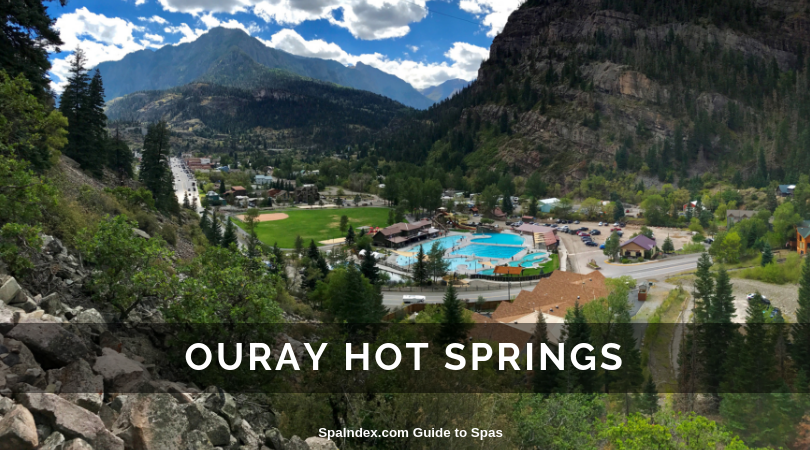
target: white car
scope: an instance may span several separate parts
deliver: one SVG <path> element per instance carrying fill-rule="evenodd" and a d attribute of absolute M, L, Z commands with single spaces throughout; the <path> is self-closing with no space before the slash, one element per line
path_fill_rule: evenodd
<path fill-rule="evenodd" d="M 598 226 L 603 226 L 606 225 L 602 222 L 600 222 L 599 221 Z"/>

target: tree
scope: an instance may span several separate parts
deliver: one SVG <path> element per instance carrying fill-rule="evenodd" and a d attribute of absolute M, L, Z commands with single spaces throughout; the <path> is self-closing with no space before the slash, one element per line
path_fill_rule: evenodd
<path fill-rule="evenodd" d="M 389 209 L 388 214 L 388 218 L 387 223 L 389 226 L 394 224 L 395 223 L 395 219 L 394 215 L 395 213 L 393 209 Z"/>
<path fill-rule="evenodd" d="M 614 221 L 618 222 L 619 221 L 626 216 L 625 215 L 624 207 L 621 201 L 617 200 L 615 202 L 613 213 L 613 217 Z"/>
<path fill-rule="evenodd" d="M 565 342 L 565 349 L 572 349 L 580 344 L 587 344 L 592 346 L 591 337 L 591 329 L 586 320 L 581 307 L 577 301 L 572 309 L 571 307 L 566 313 L 562 330 L 560 334 L 560 342 Z M 593 371 L 587 370 L 577 370 L 571 363 L 570 359 L 566 359 L 565 364 L 565 370 L 560 378 L 561 390 L 566 393 L 593 393 L 597 391 L 596 379 Z"/>
<path fill-rule="evenodd" d="M 551 351 L 556 353 L 558 349 L 556 344 L 551 343 L 548 337 L 548 325 L 542 312 L 538 310 L 537 314 L 536 325 L 531 340 L 533 347 L 533 360 L 534 364 L 539 365 L 542 360 L 542 346 L 547 346 Z M 550 394 L 556 390 L 558 383 L 559 372 L 554 365 L 548 365 L 545 370 L 534 369 L 534 373 L 532 378 L 533 392 L 540 394 Z"/>
<path fill-rule="evenodd" d="M 297 235 L 295 240 L 294 247 L 296 254 L 300 256 L 302 254 L 303 250 L 303 240 L 300 235 Z"/>
<path fill-rule="evenodd" d="M 612 260 L 615 261 L 619 256 L 621 245 L 619 236 L 615 231 L 605 242 L 603 252 L 607 256 Z"/>
<path fill-rule="evenodd" d="M 190 206 L 189 198 L 187 193 L 184 193 L 183 208 L 186 209 L 190 209 L 191 205 Z"/>
<path fill-rule="evenodd" d="M 98 300 L 108 302 L 119 311 L 119 320 L 126 320 L 130 313 L 148 297 L 156 298 L 160 301 L 169 296 L 174 279 L 169 269 L 172 252 L 166 248 L 162 239 L 158 236 L 146 239 L 132 233 L 137 223 L 128 221 L 125 215 L 120 215 L 114 218 L 107 218 L 99 223 L 95 233 L 86 228 L 81 231 L 77 240 L 77 246 L 85 260 L 95 265 L 97 270 L 93 272 L 89 285 Z"/>
<path fill-rule="evenodd" d="M 793 360 L 797 370 L 802 371 L 806 374 L 810 374 L 810 263 L 806 258 L 802 265 L 802 271 L 799 283 L 798 308 L 796 314 L 796 323 L 792 328 L 793 348 Z"/>
<path fill-rule="evenodd" d="M 435 280 L 444 276 L 448 271 L 451 263 L 444 258 L 444 248 L 439 241 L 434 241 L 428 253 L 428 260 L 426 264 L 426 269 L 430 277 Z"/>
<path fill-rule="evenodd" d="M 345 240 L 345 244 L 350 246 L 354 244 L 355 242 L 355 233 L 352 226 L 350 225 L 349 225 Z"/>
<path fill-rule="evenodd" d="M 382 302 L 382 296 L 377 287 L 373 286 L 369 280 L 365 278 L 355 264 L 351 263 L 344 267 L 338 268 L 332 271 L 324 281 L 319 281 L 317 287 L 310 296 L 317 301 L 321 302 L 336 322 L 349 324 L 352 329 L 360 325 L 378 323 L 387 312 Z"/>
<path fill-rule="evenodd" d="M 795 236 L 795 226 L 801 222 L 801 217 L 796 211 L 793 202 L 784 202 L 775 209 L 773 216 L 773 226 L 774 234 L 776 238 L 776 242 L 770 242 L 774 247 L 783 248 L 790 237 Z"/>
<path fill-rule="evenodd" d="M 595 198 L 590 197 L 582 201 L 580 207 L 580 211 L 590 219 L 595 218 L 599 211 L 601 207 L 601 202 Z"/>
<path fill-rule="evenodd" d="M 450 283 L 445 293 L 442 306 L 443 318 L 437 337 L 437 343 L 441 345 L 448 345 L 452 343 L 463 342 L 466 338 L 471 325 L 464 320 L 464 306 L 457 296 L 455 288 Z"/>
<path fill-rule="evenodd" d="M 533 172 L 529 177 L 526 182 L 526 188 L 525 186 L 526 193 L 535 198 L 539 198 L 544 197 L 547 193 L 548 187 L 543 180 L 540 172 Z"/>
<path fill-rule="evenodd" d="M 761 261 L 761 266 L 764 267 L 773 262 L 774 256 L 770 245 L 766 242 L 763 246 L 762 256 Z"/>
<path fill-rule="evenodd" d="M 494 184 L 486 187 L 481 194 L 481 199 L 483 208 L 485 213 L 492 213 L 497 205 L 498 199 L 500 194 L 498 190 Z"/>
<path fill-rule="evenodd" d="M 767 190 L 766 197 L 766 209 L 772 213 L 774 213 L 778 207 L 778 203 L 775 192 L 776 190 L 776 186 L 772 185 L 772 187 Z"/>
<path fill-rule="evenodd" d="M 226 187 L 225 180 L 223 179 L 221 179 L 219 184 L 219 188 L 218 190 L 220 195 L 226 194 L 225 193 L 227 189 Z"/>
<path fill-rule="evenodd" d="M 505 214 L 510 215 L 513 213 L 514 209 L 511 199 L 508 195 L 504 195 L 503 201 L 502 204 L 502 210 Z"/>
<path fill-rule="evenodd" d="M 371 251 L 367 250 L 364 255 L 360 268 L 361 273 L 367 278 L 372 285 L 378 285 L 381 281 L 379 275 L 379 270 L 376 266 L 377 262 Z"/>
<path fill-rule="evenodd" d="M 714 294 L 708 306 L 707 327 L 710 337 L 702 342 L 704 353 L 702 363 L 705 373 L 705 387 L 707 392 L 713 394 L 720 392 L 721 383 L 725 376 L 725 363 L 736 332 L 737 326 L 732 321 L 735 312 L 733 291 L 727 271 L 721 266 L 717 273 Z"/>
<path fill-rule="evenodd" d="M 341 233 L 345 233 L 347 230 L 349 222 L 349 217 L 345 215 L 341 216 L 339 227 L 341 232 Z"/>
<path fill-rule="evenodd" d="M 211 223 L 211 227 L 209 228 L 209 232 L 207 236 L 210 244 L 216 246 L 220 245 L 222 238 L 222 228 L 220 220 L 218 215 L 215 210 L 212 215 Z"/>
<path fill-rule="evenodd" d="M 669 236 L 668 236 L 665 240 L 662 246 L 662 251 L 665 253 L 670 253 L 674 252 L 674 245 L 672 241 Z"/>
<path fill-rule="evenodd" d="M 116 132 L 109 145 L 108 154 L 108 167 L 119 176 L 119 181 L 122 181 L 126 178 L 133 178 L 133 172 L 134 156 L 127 143 L 120 138 L 117 128 Z"/>
<path fill-rule="evenodd" d="M 417 285 L 424 285 L 428 280 L 428 274 L 427 263 L 425 259 L 425 253 L 422 245 L 420 245 L 417 253 L 416 260 L 413 265 L 412 272 L 412 277 L 414 281 Z"/>
<path fill-rule="evenodd" d="M 48 14 L 48 9 L 42 0 L 34 0 L 23 2 L 9 2 L 3 5 L 0 10 L 4 19 L 0 32 L 0 68 L 13 77 L 20 75 L 27 79 L 32 87 L 31 93 L 43 103 L 53 100 L 50 88 L 51 79 L 48 75 L 51 65 L 48 56 L 49 49 L 57 48 L 63 44 L 57 30 L 53 27 L 54 21 Z M 60 0 L 61 6 L 65 6 L 67 0 Z"/>
<path fill-rule="evenodd" d="M 653 416 L 659 409 L 658 403 L 659 399 L 656 385 L 651 376 L 648 376 L 643 388 L 643 392 L 638 399 L 639 409 L 646 414 Z"/>
<path fill-rule="evenodd" d="M 173 177 L 169 162 L 170 154 L 170 132 L 167 124 L 162 121 L 149 126 L 145 137 L 139 176 L 145 187 L 151 191 L 155 199 L 156 206 L 163 211 L 176 212 L 179 206 L 174 192 Z"/>
<path fill-rule="evenodd" d="M 211 222 L 208 216 L 209 212 L 208 208 L 204 208 L 200 221 L 199 226 L 204 235 L 207 237 L 209 232 L 210 232 Z"/>
<path fill-rule="evenodd" d="M 361 201 L 361 198 L 359 194 L 356 194 L 353 200 L 354 205 L 357 206 L 358 206 Z"/>
<path fill-rule="evenodd" d="M 226 225 L 222 239 L 220 245 L 224 248 L 229 248 L 233 245 L 237 245 L 237 238 L 235 226 L 230 218 L 226 218 Z"/>
<path fill-rule="evenodd" d="M 530 197 L 528 205 L 527 214 L 528 215 L 532 217 L 536 217 L 538 212 L 538 202 L 536 198 L 534 197 Z"/>

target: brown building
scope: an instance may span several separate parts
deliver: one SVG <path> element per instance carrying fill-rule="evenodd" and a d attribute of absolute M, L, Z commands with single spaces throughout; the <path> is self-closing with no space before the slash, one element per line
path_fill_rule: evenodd
<path fill-rule="evenodd" d="M 556 271 L 550 277 L 541 279 L 532 291 L 522 290 L 512 302 L 501 302 L 492 315 L 492 319 L 505 323 L 510 323 L 531 314 L 538 312 L 563 318 L 569 308 L 573 307 L 577 302 L 582 305 L 609 294 L 604 282 L 605 278 L 598 270 L 585 275 L 568 272 Z"/>
<path fill-rule="evenodd" d="M 293 201 L 300 203 L 309 203 L 310 199 L 314 202 L 318 202 L 320 200 L 320 196 L 316 185 L 312 184 L 306 184 L 299 187 L 296 187 L 293 196 Z"/>
<path fill-rule="evenodd" d="M 655 247 L 656 244 L 654 240 L 643 235 L 639 235 L 620 245 L 622 255 L 625 256 L 637 257 L 646 255 L 649 256 Z"/>
<path fill-rule="evenodd" d="M 391 248 L 398 248 L 427 239 L 435 237 L 439 235 L 439 230 L 432 227 L 430 220 L 424 220 L 414 223 L 398 223 L 385 228 L 377 232 L 372 239 L 375 245 Z"/>
<path fill-rule="evenodd" d="M 810 221 L 805 220 L 800 223 L 796 228 L 797 232 L 797 244 L 796 248 L 798 254 L 802 255 L 806 255 L 808 252 L 808 244 L 810 244 Z"/>

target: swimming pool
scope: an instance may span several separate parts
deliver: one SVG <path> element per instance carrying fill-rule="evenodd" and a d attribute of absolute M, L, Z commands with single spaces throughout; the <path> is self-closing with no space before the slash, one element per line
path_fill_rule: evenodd
<path fill-rule="evenodd" d="M 429 251 L 434 243 L 434 242 L 438 242 L 441 247 L 446 250 L 452 248 L 455 243 L 464 237 L 460 235 L 453 235 L 427 241 L 417 244 L 402 252 L 409 252 L 418 253 L 420 244 L 426 254 Z M 407 266 L 416 262 L 416 257 L 397 256 L 397 264 L 403 267 Z"/>
<path fill-rule="evenodd" d="M 470 260 L 467 258 L 461 257 L 459 258 L 448 258 L 447 260 L 450 264 L 448 270 L 449 273 L 455 272 L 459 270 L 464 270 L 477 271 L 486 267 L 479 260 L 475 259 Z M 467 266 L 462 269 L 459 269 L 460 266 Z"/>
<path fill-rule="evenodd" d="M 474 256 L 478 258 L 501 259 L 510 258 L 521 252 L 524 249 L 520 247 L 510 247 L 494 245 L 489 245 L 471 244 L 451 253 L 451 255 Z"/>
<path fill-rule="evenodd" d="M 540 252 L 538 253 L 528 254 L 523 257 L 520 260 L 508 263 L 509 266 L 514 267 L 524 267 L 528 268 L 533 266 L 538 263 L 542 263 L 548 260 L 548 253 Z"/>
<path fill-rule="evenodd" d="M 475 243 L 484 244 L 507 245 L 521 246 L 525 243 L 523 237 L 514 234 L 498 233 L 486 234 L 475 234 L 473 237 L 471 242 Z"/>

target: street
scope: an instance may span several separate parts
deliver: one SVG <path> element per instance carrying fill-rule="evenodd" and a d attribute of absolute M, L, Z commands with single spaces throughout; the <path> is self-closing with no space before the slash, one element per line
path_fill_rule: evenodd
<path fill-rule="evenodd" d="M 178 202 L 182 205 L 185 195 L 188 194 L 190 204 L 197 204 L 197 212 L 202 212 L 203 208 L 202 208 L 198 194 L 198 190 L 196 186 L 196 181 L 193 176 L 186 173 L 185 164 L 180 158 L 172 157 L 170 160 L 170 164 L 173 175 L 175 192 L 178 198 Z"/>

